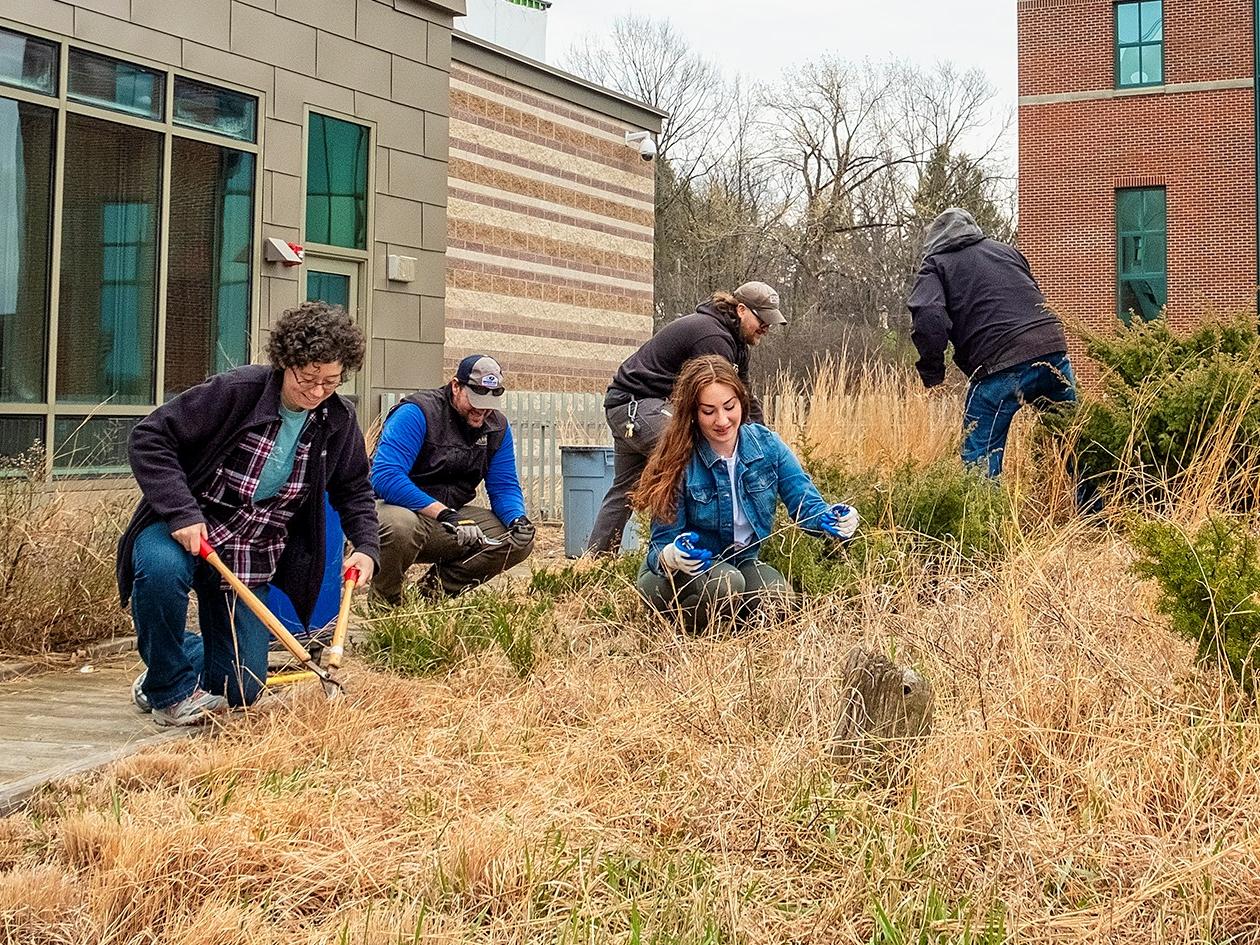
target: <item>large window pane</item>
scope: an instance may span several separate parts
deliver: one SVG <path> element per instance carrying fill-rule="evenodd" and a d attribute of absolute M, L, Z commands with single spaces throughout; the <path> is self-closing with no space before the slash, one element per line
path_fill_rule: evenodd
<path fill-rule="evenodd" d="M 1124 44 L 1132 44 L 1140 41 L 1139 24 L 1139 3 L 1120 3 L 1116 9 L 1117 42 Z"/>
<path fill-rule="evenodd" d="M 1118 190 L 1116 194 L 1117 250 L 1117 307 L 1119 317 L 1127 322 L 1133 313 L 1144 319 L 1151 319 L 1158 315 L 1167 302 L 1167 253 L 1166 192 L 1164 188 L 1135 188 Z"/>
<path fill-rule="evenodd" d="M 368 161 L 370 146 L 369 128 L 318 114 L 311 114 L 308 136 L 306 238 L 309 242 L 366 250 Z"/>
<path fill-rule="evenodd" d="M 63 186 L 63 210 L 57 364 L 57 399 L 62 402 L 141 404 L 154 402 L 154 339 L 156 327 L 156 244 L 158 236 L 162 135 L 74 114 L 68 115 Z"/>
<path fill-rule="evenodd" d="M 70 54 L 68 95 L 72 100 L 140 116 L 161 120 L 164 116 L 164 93 L 165 77 L 163 73 L 130 63 L 78 49 L 72 49 Z"/>
<path fill-rule="evenodd" d="M 172 142 L 171 210 L 168 273 L 164 393 L 168 398 L 204 380 L 207 376 L 248 362 L 252 259 L 253 253 L 254 155 L 178 137 Z"/>
<path fill-rule="evenodd" d="M 1115 43 L 1116 83 L 1118 87 L 1131 87 L 1162 84 L 1164 80 L 1162 34 L 1162 0 L 1141 0 L 1141 2 L 1123 2 L 1115 4 Z"/>
<path fill-rule="evenodd" d="M 14 467 L 13 460 L 18 457 L 29 459 L 33 457 L 24 456 L 36 443 L 44 440 L 44 416 L 16 415 L 0 416 L 0 469 L 10 469 Z"/>
<path fill-rule="evenodd" d="M 58 58 L 58 47 L 55 43 L 0 28 L 0 83 L 51 95 L 57 94 Z"/>
<path fill-rule="evenodd" d="M 52 167 L 53 163 L 55 114 L 52 110 L 0 98 L 0 402 L 42 402 L 45 398 L 45 379 L 50 253 Z"/>
<path fill-rule="evenodd" d="M 254 142 L 256 135 L 256 116 L 257 102 L 253 97 L 177 76 L 175 80 L 173 123 L 186 127 L 226 135 L 240 140 Z"/>
<path fill-rule="evenodd" d="M 115 473 L 128 471 L 127 443 L 132 430 L 141 418 L 137 417 L 57 416 L 54 421 L 53 470 L 73 470 L 78 472 Z"/>
<path fill-rule="evenodd" d="M 1162 45 L 1158 44 L 1141 46 L 1141 62 L 1142 60 L 1141 74 L 1143 83 L 1159 84 L 1163 82 L 1163 75 L 1162 70 L 1163 60 Z"/>

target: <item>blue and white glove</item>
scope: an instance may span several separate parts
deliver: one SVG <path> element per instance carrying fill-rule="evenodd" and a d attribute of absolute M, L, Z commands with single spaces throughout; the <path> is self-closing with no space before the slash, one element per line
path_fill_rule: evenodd
<path fill-rule="evenodd" d="M 859 522 L 858 512 L 853 507 L 839 503 L 835 503 L 822 516 L 819 521 L 819 528 L 828 536 L 844 541 L 851 539 L 857 530 Z"/>
<path fill-rule="evenodd" d="M 662 564 L 671 570 L 693 575 L 698 574 L 712 566 L 713 552 L 696 546 L 700 536 L 693 532 L 684 532 L 662 549 L 659 556 Z"/>

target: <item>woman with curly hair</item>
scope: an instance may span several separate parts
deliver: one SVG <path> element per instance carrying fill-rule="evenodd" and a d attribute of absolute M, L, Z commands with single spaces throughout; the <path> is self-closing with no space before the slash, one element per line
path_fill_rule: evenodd
<path fill-rule="evenodd" d="M 857 511 L 843 504 L 828 505 L 781 437 L 760 423 L 746 422 L 750 397 L 735 368 L 723 357 L 708 355 L 687 362 L 673 387 L 674 412 L 645 469 L 633 498 L 635 506 L 649 514 L 652 525 L 648 554 L 636 582 L 641 593 L 656 610 L 678 614 L 691 632 L 748 617 L 768 598 L 786 599 L 788 584 L 776 569 L 758 558 L 760 545 L 771 533 L 778 503 L 782 500 L 791 518 L 808 533 L 842 542 L 852 537 L 858 525 Z"/>
<path fill-rule="evenodd" d="M 325 569 L 325 491 L 354 550 L 344 564 L 360 569 L 360 585 L 369 582 L 379 560 L 378 525 L 363 438 L 351 403 L 335 393 L 347 374 L 362 367 L 365 337 L 342 308 L 309 301 L 285 312 L 272 328 L 267 350 L 270 365 L 248 365 L 216 375 L 158 407 L 135 427 L 129 442 L 129 463 L 143 496 L 119 544 L 116 570 L 122 606 L 130 602 L 140 653 L 147 667 L 133 686 L 133 701 L 162 725 L 192 725 L 227 707 L 252 704 L 267 677 L 268 631 L 197 554 L 202 539 L 207 539 L 227 565 L 264 601 L 272 584 L 286 592 L 303 622 L 310 620 Z M 200 636 L 185 632 L 190 591 L 197 592 Z"/>

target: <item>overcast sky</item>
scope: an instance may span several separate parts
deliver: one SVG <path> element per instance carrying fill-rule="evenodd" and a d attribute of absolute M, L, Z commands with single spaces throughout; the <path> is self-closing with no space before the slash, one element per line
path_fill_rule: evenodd
<path fill-rule="evenodd" d="M 547 58 L 557 66 L 574 40 L 588 33 L 603 34 L 615 18 L 628 14 L 670 19 L 695 47 L 720 62 L 729 74 L 740 73 L 757 80 L 773 79 L 792 64 L 830 52 L 851 60 L 899 58 L 927 66 L 945 58 L 962 67 L 980 67 L 999 90 L 1003 106 L 1014 108 L 1016 96 L 1016 3 L 1008 0 L 794 0 L 554 0 L 548 14 Z"/>

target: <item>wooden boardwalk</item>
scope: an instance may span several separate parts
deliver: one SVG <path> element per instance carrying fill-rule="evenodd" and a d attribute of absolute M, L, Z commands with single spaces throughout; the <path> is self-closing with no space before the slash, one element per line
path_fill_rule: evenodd
<path fill-rule="evenodd" d="M 58 671 L 0 681 L 0 816 L 13 810 L 46 782 L 97 768 L 149 745 L 188 735 L 188 729 L 160 729 L 149 715 L 138 713 L 130 698 L 130 684 L 142 667 L 138 655 L 133 652 L 92 664 L 93 672 Z"/>

